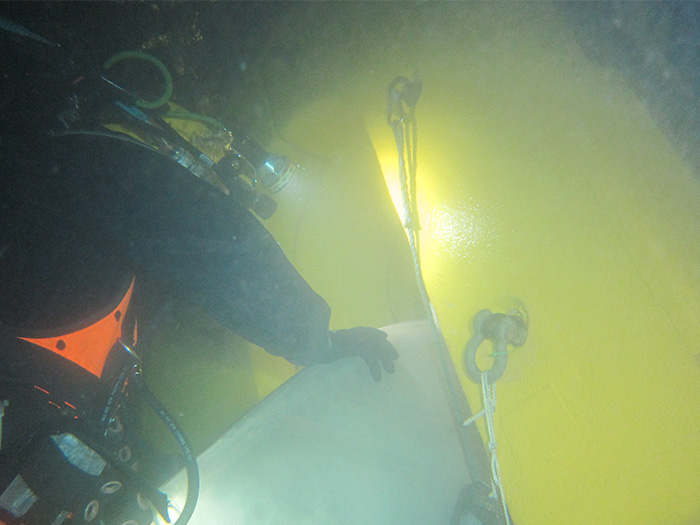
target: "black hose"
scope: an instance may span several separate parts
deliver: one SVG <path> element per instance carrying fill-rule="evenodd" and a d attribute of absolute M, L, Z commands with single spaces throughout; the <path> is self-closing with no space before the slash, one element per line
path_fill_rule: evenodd
<path fill-rule="evenodd" d="M 199 473 L 196 458 L 193 453 L 189 442 L 180 427 L 166 409 L 149 389 L 143 383 L 138 391 L 166 425 L 174 436 L 184 455 L 188 484 L 186 499 L 181 513 L 174 525 L 183 525 L 187 524 L 193 513 L 197 502 L 199 491 Z"/>

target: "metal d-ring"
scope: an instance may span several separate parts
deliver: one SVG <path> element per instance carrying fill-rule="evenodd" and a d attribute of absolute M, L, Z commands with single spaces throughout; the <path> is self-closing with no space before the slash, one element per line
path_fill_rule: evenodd
<path fill-rule="evenodd" d="M 476 354 L 479 347 L 485 339 L 491 340 L 493 345 L 493 365 L 487 372 L 487 384 L 494 384 L 505 372 L 508 357 L 507 348 L 508 344 L 515 346 L 522 346 L 527 338 L 527 326 L 523 318 L 517 315 L 510 315 L 495 313 L 485 309 L 478 312 L 474 318 L 474 334 L 466 345 L 463 359 L 465 368 L 471 380 L 480 385 L 483 371 L 476 365 Z"/>

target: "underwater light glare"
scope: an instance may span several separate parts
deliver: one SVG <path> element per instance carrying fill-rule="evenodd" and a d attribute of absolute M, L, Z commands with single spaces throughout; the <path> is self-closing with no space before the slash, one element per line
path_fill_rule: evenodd
<path fill-rule="evenodd" d="M 494 235 L 494 229 L 489 226 L 489 214 L 484 211 L 481 206 L 471 200 L 465 201 L 459 201 L 455 203 L 444 203 L 437 206 L 425 217 L 424 224 L 425 229 L 430 231 L 431 236 L 435 243 L 437 250 L 453 258 L 462 260 L 474 257 L 475 252 L 485 246 L 491 246 Z"/>
<path fill-rule="evenodd" d="M 421 239 L 427 257 L 432 252 L 437 256 L 447 256 L 453 259 L 461 260 L 472 259 L 485 250 L 489 250 L 498 239 L 493 218 L 495 212 L 491 207 L 471 197 L 454 201 L 448 198 L 436 200 L 430 197 L 433 193 L 428 185 L 435 178 L 430 176 L 430 169 L 422 163 L 418 177 L 417 192 Z M 395 153 L 388 153 L 380 156 L 379 160 L 387 187 L 401 222 L 405 224 L 406 216 L 396 164 Z"/>
<path fill-rule="evenodd" d="M 262 183 L 272 192 L 278 192 L 284 188 L 290 182 L 295 174 L 300 168 L 298 165 L 294 164 L 285 156 L 270 154 L 260 167 L 256 170 L 261 178 Z"/>

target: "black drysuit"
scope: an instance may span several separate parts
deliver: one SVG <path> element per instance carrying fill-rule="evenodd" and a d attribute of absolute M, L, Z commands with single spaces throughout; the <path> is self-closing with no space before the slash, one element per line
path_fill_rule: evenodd
<path fill-rule="evenodd" d="M 26 137 L 22 145 L 2 153 L 2 227 L 0 231 L 0 319 L 4 325 L 49 329 L 75 322 L 109 298 L 116 276 L 131 271 L 138 280 L 151 280 L 162 284 L 170 291 L 207 309 L 220 323 L 272 353 L 304 366 L 327 360 L 330 307 L 309 286 L 290 263 L 273 237 L 248 210 L 172 161 L 136 142 L 91 134 L 74 134 L 52 138 Z"/>

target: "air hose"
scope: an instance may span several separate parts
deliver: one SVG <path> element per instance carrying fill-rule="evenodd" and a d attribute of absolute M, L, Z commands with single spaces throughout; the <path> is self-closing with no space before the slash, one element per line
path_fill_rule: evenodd
<path fill-rule="evenodd" d="M 115 64 L 126 59 L 137 59 L 146 61 L 151 63 L 157 67 L 163 75 L 165 83 L 165 89 L 160 97 L 153 101 L 146 101 L 140 98 L 136 103 L 137 106 L 147 109 L 152 109 L 160 107 L 167 103 L 172 95 L 173 91 L 173 82 L 171 74 L 165 65 L 157 58 L 149 54 L 138 51 L 125 51 L 116 54 L 109 58 L 103 65 L 104 69 L 109 69 Z"/>
<path fill-rule="evenodd" d="M 166 409 L 149 389 L 142 383 L 140 386 L 139 392 L 168 428 L 176 440 L 182 451 L 185 461 L 185 468 L 187 475 L 188 485 L 186 499 L 180 515 L 174 525 L 183 525 L 187 524 L 195 509 L 199 492 L 199 473 L 195 455 L 193 454 L 192 449 L 188 440 L 180 427 Z"/>
<path fill-rule="evenodd" d="M 163 76 L 165 84 L 164 90 L 160 97 L 153 101 L 147 101 L 140 99 L 136 100 L 136 105 L 141 108 L 148 109 L 154 109 L 163 106 L 169 102 L 173 92 L 173 81 L 172 76 L 167 67 L 155 56 L 139 51 L 124 51 L 111 56 L 103 65 L 104 68 L 109 70 L 115 64 L 124 60 L 131 59 L 136 59 L 145 61 L 151 63 L 157 67 Z M 170 118 L 200 121 L 221 129 L 226 129 L 225 125 L 215 118 L 188 111 L 177 111 L 169 110 L 162 116 Z"/>

